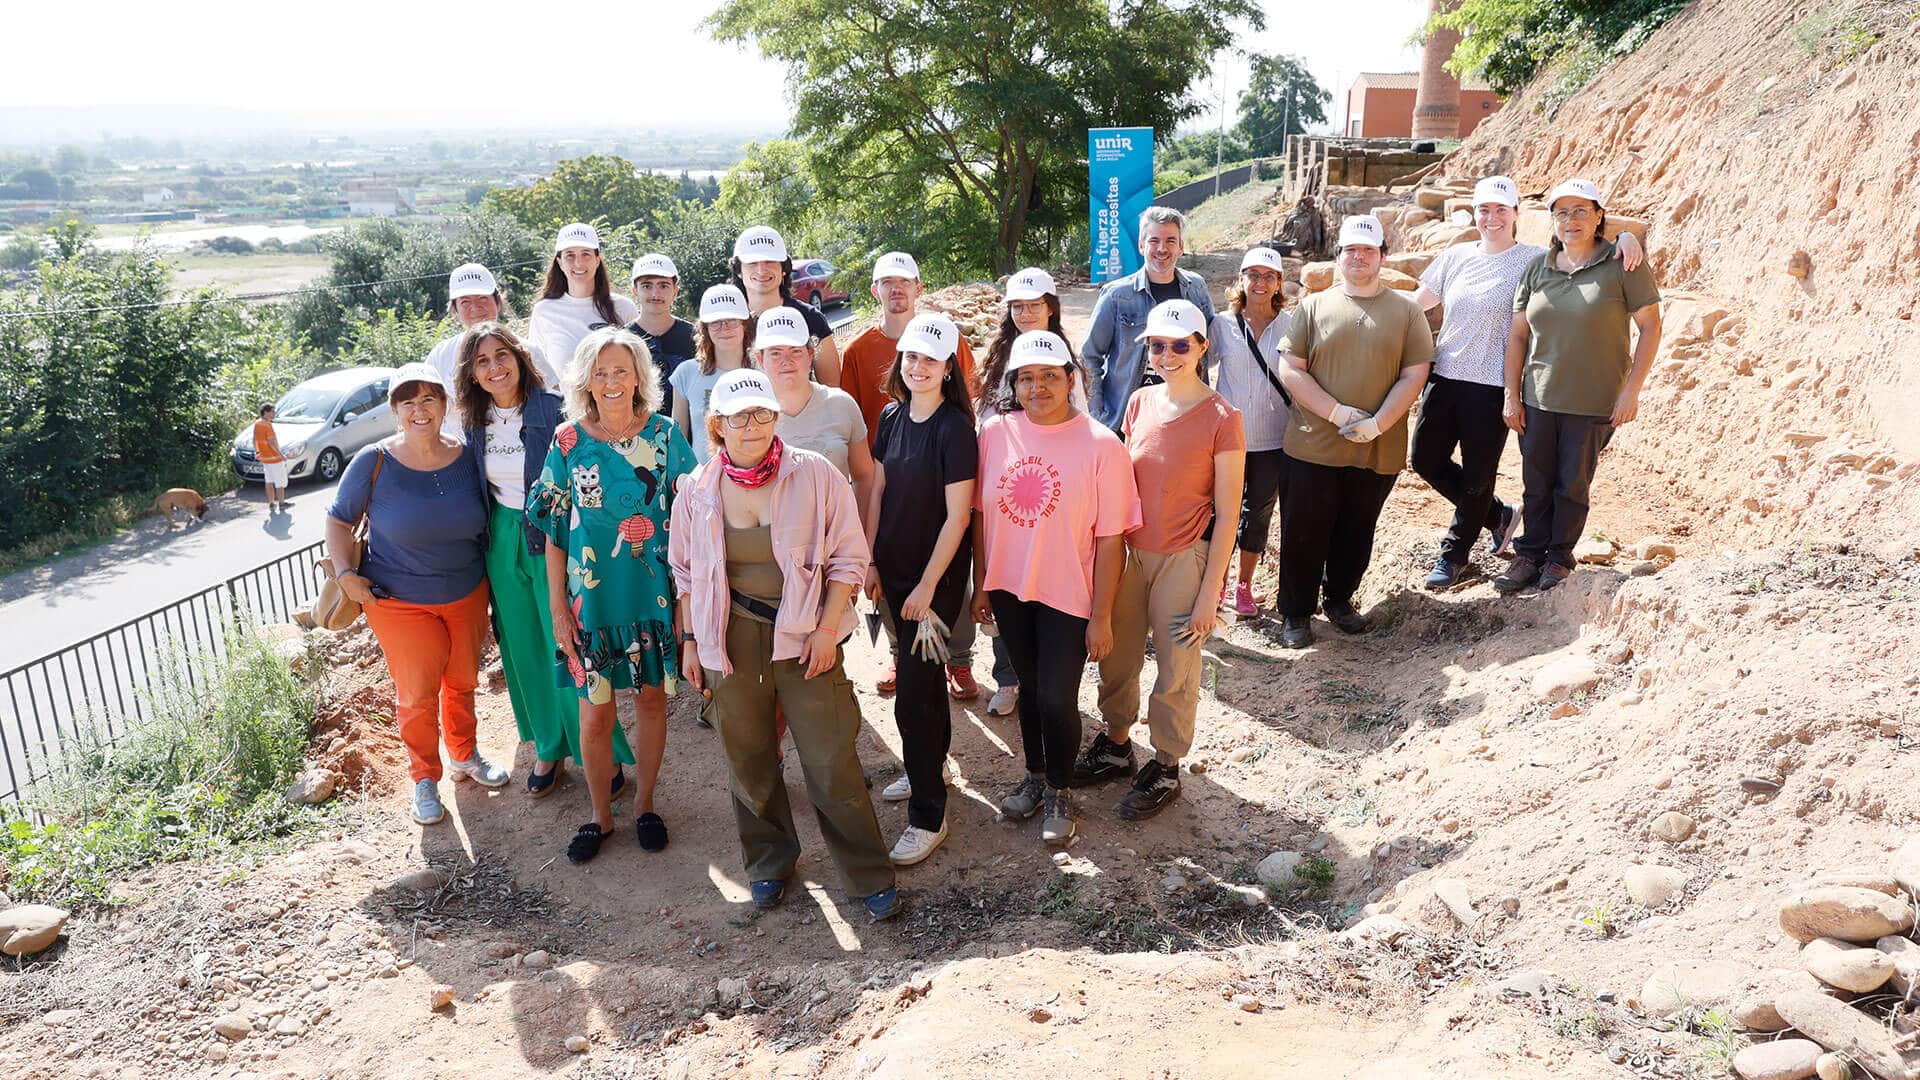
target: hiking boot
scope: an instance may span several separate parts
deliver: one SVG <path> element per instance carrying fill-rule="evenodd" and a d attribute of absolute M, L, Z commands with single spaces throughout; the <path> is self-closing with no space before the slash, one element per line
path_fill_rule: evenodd
<path fill-rule="evenodd" d="M 444 817 L 444 808 L 438 796 L 436 780 L 424 778 L 416 782 L 412 811 L 412 817 L 415 822 L 425 825 L 440 823 Z"/>
<path fill-rule="evenodd" d="M 1090 786 L 1112 779 L 1133 775 L 1136 770 L 1133 744 L 1129 741 L 1124 745 L 1114 743 L 1105 732 L 1099 732 L 1074 764 L 1069 784 L 1076 788 Z"/>
<path fill-rule="evenodd" d="M 1496 591 L 1503 594 L 1514 594 L 1533 584 L 1540 577 L 1541 567 L 1533 560 L 1525 556 L 1517 556 L 1499 576 L 1495 578 L 1493 585 Z"/>
<path fill-rule="evenodd" d="M 1049 843 L 1063 843 L 1073 837 L 1075 829 L 1071 794 L 1065 789 L 1048 788 L 1045 793 L 1042 827 L 1042 840 Z"/>
<path fill-rule="evenodd" d="M 1122 819 L 1132 821 L 1145 820 L 1154 816 L 1179 795 L 1180 787 L 1177 764 L 1167 765 L 1154 758 L 1141 768 L 1130 790 L 1118 804 L 1118 813 Z"/>
<path fill-rule="evenodd" d="M 1370 620 L 1356 610 L 1349 601 L 1336 601 L 1328 599 L 1323 602 L 1322 609 L 1327 619 L 1343 632 L 1350 635 L 1357 635 L 1367 632 L 1371 627 Z"/>
<path fill-rule="evenodd" d="M 1519 508 L 1511 503 L 1499 502 L 1501 513 L 1499 528 L 1489 535 L 1490 553 L 1496 556 L 1511 553 L 1514 538 L 1518 532 L 1522 519 Z"/>
<path fill-rule="evenodd" d="M 990 698 L 987 707 L 987 712 L 991 715 L 1003 717 L 1013 715 L 1017 710 L 1019 694 L 1018 684 L 998 688 Z"/>
<path fill-rule="evenodd" d="M 979 695 L 979 687 L 968 665 L 951 664 L 946 666 L 946 682 L 949 695 L 956 700 L 972 700 Z"/>
<path fill-rule="evenodd" d="M 1314 641 L 1309 617 L 1284 616 L 1282 621 L 1281 638 L 1281 646 L 1288 649 L 1302 649 L 1310 647 Z"/>
<path fill-rule="evenodd" d="M 1433 568 L 1424 580 L 1423 584 L 1428 590 L 1441 591 L 1454 587 L 1466 576 L 1470 565 L 1462 565 L 1453 563 L 1443 555 L 1436 560 Z"/>
<path fill-rule="evenodd" d="M 510 774 L 503 768 L 487 761 L 477 750 L 470 760 L 452 762 L 449 768 L 453 780 L 471 779 L 483 786 L 491 788 L 500 787 L 506 784 L 510 778 Z"/>
<path fill-rule="evenodd" d="M 889 859 L 895 866 L 910 866 L 926 860 L 944 841 L 948 835 L 947 823 L 943 820 L 938 831 L 931 831 L 909 825 L 889 853 Z"/>
<path fill-rule="evenodd" d="M 1553 562 L 1548 562 L 1541 567 L 1537 581 L 1538 591 L 1545 592 L 1561 584 L 1571 576 L 1573 569 Z"/>
<path fill-rule="evenodd" d="M 1232 603 L 1233 609 L 1238 615 L 1249 617 L 1256 615 L 1258 610 L 1255 598 L 1248 583 L 1235 583 Z"/>
<path fill-rule="evenodd" d="M 1021 820 L 1029 818 L 1040 809 L 1047 789 L 1044 776 L 1040 774 L 1028 774 L 1022 781 L 1005 795 L 999 805 L 999 813 L 1006 818 Z"/>

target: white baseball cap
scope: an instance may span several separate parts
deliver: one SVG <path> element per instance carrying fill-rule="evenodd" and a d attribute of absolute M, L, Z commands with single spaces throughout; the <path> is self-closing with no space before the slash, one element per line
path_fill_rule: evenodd
<path fill-rule="evenodd" d="M 897 344 L 897 350 L 922 353 L 942 361 L 951 359 L 956 353 L 960 334 L 956 325 L 945 313 L 927 312 L 916 316 L 909 322 Z"/>
<path fill-rule="evenodd" d="M 1016 338 L 1011 346 L 1006 370 L 1010 374 L 1021 367 L 1036 366 L 1070 366 L 1073 362 L 1067 344 L 1059 335 L 1047 330 L 1036 330 L 1023 333 Z"/>
<path fill-rule="evenodd" d="M 734 255 L 743 262 L 764 261 L 784 262 L 790 257 L 781 234 L 771 226 L 751 226 L 742 232 L 736 240 L 733 251 Z"/>
<path fill-rule="evenodd" d="M 766 374 L 751 368 L 740 368 L 726 374 L 716 384 L 710 394 L 707 406 L 709 410 L 725 417 L 758 408 L 766 408 L 778 414 L 781 410 Z"/>
<path fill-rule="evenodd" d="M 599 250 L 601 245 L 597 232 L 592 225 L 580 221 L 565 226 L 558 231 L 553 251 L 556 255 L 569 248 L 585 248 Z"/>
<path fill-rule="evenodd" d="M 676 266 L 670 257 L 664 254 L 655 252 L 642 255 L 633 264 L 629 280 L 636 280 L 642 277 L 663 277 L 677 280 L 679 275 Z"/>
<path fill-rule="evenodd" d="M 777 346 L 807 346 L 811 339 L 806 325 L 800 313 L 794 309 L 783 305 L 767 309 L 759 316 L 756 326 L 754 344 L 756 350 Z"/>
<path fill-rule="evenodd" d="M 1240 265 L 1242 271 L 1255 267 L 1268 269 L 1284 276 L 1284 267 L 1282 257 L 1278 251 L 1270 247 L 1258 246 L 1249 249 L 1244 255 Z"/>
<path fill-rule="evenodd" d="M 699 322 L 706 323 L 729 319 L 745 320 L 751 318 L 747 302 L 741 290 L 730 284 L 721 283 L 708 288 L 701 298 L 698 315 Z"/>
<path fill-rule="evenodd" d="M 1379 220 L 1373 214 L 1362 214 L 1348 217 L 1343 221 L 1338 236 L 1338 248 L 1343 249 L 1351 245 L 1367 245 L 1384 249 L 1384 230 Z"/>
<path fill-rule="evenodd" d="M 1009 277 L 1005 287 L 1005 299 L 1009 301 L 1038 299 L 1049 295 L 1058 296 L 1057 287 L 1053 277 L 1048 271 L 1034 266 L 1019 271 Z"/>
<path fill-rule="evenodd" d="M 437 369 L 431 365 L 423 362 L 410 362 L 396 367 L 389 381 L 390 393 L 411 382 L 425 382 L 438 387 L 444 395 L 449 391 L 445 379 Z"/>
<path fill-rule="evenodd" d="M 496 279 L 485 266 L 475 263 L 468 263 L 455 268 L 449 276 L 449 300 L 471 296 L 491 296 L 499 290 Z"/>
<path fill-rule="evenodd" d="M 1150 337 L 1181 339 L 1197 334 L 1206 335 L 1206 319 L 1197 306 L 1183 299 L 1173 299 L 1157 304 L 1149 313 L 1145 330 L 1136 337 L 1136 341 L 1144 341 Z"/>
<path fill-rule="evenodd" d="M 1549 195 L 1547 202 L 1549 210 L 1562 197 L 1578 197 L 1593 202 L 1597 208 L 1605 209 L 1598 187 L 1589 180 L 1576 178 L 1565 181 L 1556 186 Z"/>
<path fill-rule="evenodd" d="M 1494 175 L 1482 179 L 1475 184 L 1472 196 L 1472 205 L 1476 207 L 1487 204 L 1495 204 L 1518 208 L 1519 204 L 1519 195 L 1515 181 L 1505 175 Z"/>
<path fill-rule="evenodd" d="M 886 277 L 898 277 L 919 280 L 920 272 L 916 262 L 910 254 L 898 251 L 885 253 L 875 262 L 872 273 L 872 280 L 876 283 Z"/>

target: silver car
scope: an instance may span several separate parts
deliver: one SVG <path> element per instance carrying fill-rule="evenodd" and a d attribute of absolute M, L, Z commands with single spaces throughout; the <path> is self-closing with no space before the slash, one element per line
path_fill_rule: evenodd
<path fill-rule="evenodd" d="M 362 447 L 394 432 L 387 397 L 393 369 L 389 367 L 359 367 L 322 374 L 296 385 L 275 404 L 274 429 L 287 464 L 289 481 L 312 477 L 328 484 L 338 479 L 352 455 Z M 255 454 L 252 423 L 235 435 L 232 447 L 232 467 L 245 482 L 260 482 L 265 474 Z"/>

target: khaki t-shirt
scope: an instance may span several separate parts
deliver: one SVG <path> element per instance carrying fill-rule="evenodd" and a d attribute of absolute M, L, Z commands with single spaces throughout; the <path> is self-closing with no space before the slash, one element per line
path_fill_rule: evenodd
<path fill-rule="evenodd" d="M 1434 343 L 1423 311 L 1408 293 L 1387 288 L 1371 298 L 1353 298 L 1337 287 L 1308 296 L 1300 303 L 1280 344 L 1281 352 L 1307 358 L 1309 375 L 1338 402 L 1372 413 L 1380 407 L 1404 367 L 1432 363 Z M 1335 425 L 1294 403 L 1283 446 L 1287 455 L 1298 460 L 1335 467 L 1362 467 L 1384 475 L 1394 475 L 1406 466 L 1409 424 L 1405 415 L 1370 443 L 1354 443 L 1343 437 Z"/>
<path fill-rule="evenodd" d="M 1647 263 L 1628 273 L 1614 257 L 1614 245 L 1606 242 L 1589 263 L 1568 274 L 1555 269 L 1551 250 L 1533 259 L 1522 276 L 1514 301 L 1514 312 L 1525 314 L 1531 333 L 1528 358 L 1521 375 L 1524 403 L 1548 411 L 1594 417 L 1610 416 L 1631 366 L 1630 315 L 1661 298 Z"/>

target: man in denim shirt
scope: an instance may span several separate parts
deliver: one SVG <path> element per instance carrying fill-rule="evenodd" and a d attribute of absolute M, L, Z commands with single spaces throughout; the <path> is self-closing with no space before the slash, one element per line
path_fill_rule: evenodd
<path fill-rule="evenodd" d="M 1199 274 L 1179 269 L 1176 262 L 1184 252 L 1184 215 L 1170 208 L 1152 205 L 1140 218 L 1140 242 L 1144 263 L 1141 271 L 1105 284 L 1095 307 L 1091 328 L 1079 355 L 1087 373 L 1088 410 L 1096 420 L 1118 431 L 1131 393 L 1143 385 L 1160 381 L 1146 366 L 1144 345 L 1138 339 L 1144 329 L 1149 311 L 1158 303 L 1175 298 L 1185 299 L 1199 308 L 1209 323 L 1215 312 L 1204 280 Z"/>

